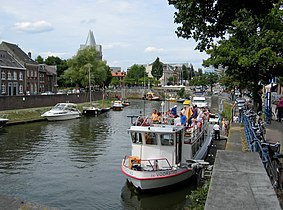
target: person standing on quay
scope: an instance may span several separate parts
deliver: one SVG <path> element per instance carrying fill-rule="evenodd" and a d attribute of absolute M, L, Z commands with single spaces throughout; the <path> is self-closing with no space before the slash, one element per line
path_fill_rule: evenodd
<path fill-rule="evenodd" d="M 279 101 L 278 102 L 277 108 L 278 116 L 278 121 L 281 122 L 283 115 L 283 97 L 280 97 Z"/>
<path fill-rule="evenodd" d="M 213 129 L 215 137 L 215 140 L 220 140 L 220 127 L 218 123 L 216 123 L 215 125 L 214 123 Z"/>

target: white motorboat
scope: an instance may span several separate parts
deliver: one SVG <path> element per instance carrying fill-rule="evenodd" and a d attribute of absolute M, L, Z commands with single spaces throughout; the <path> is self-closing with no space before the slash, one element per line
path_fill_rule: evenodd
<path fill-rule="evenodd" d="M 41 117 L 44 117 L 48 119 L 46 120 L 52 121 L 67 120 L 71 119 L 75 119 L 81 117 L 81 113 L 77 108 L 76 104 L 72 103 L 58 103 L 50 110 L 41 115 Z"/>
<path fill-rule="evenodd" d="M 6 123 L 10 120 L 5 118 L 0 118 L 0 128 L 1 128 L 6 125 Z"/>
<path fill-rule="evenodd" d="M 114 111 L 122 111 L 123 110 L 123 106 L 122 101 L 114 101 L 112 105 L 113 112 Z"/>
<path fill-rule="evenodd" d="M 206 121 L 187 128 L 183 126 L 179 126 L 159 124 L 149 125 L 145 123 L 139 123 L 141 126 L 133 125 L 128 130 L 131 136 L 132 148 L 131 155 L 124 157 L 121 164 L 121 170 L 126 176 L 129 182 L 133 184 L 138 189 L 143 190 L 147 190 L 165 187 L 179 183 L 191 177 L 205 164 L 204 159 L 208 152 L 212 139 L 212 126 Z"/>

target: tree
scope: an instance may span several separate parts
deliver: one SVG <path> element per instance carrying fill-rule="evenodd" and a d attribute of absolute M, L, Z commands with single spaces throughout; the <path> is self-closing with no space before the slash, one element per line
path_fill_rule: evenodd
<path fill-rule="evenodd" d="M 188 80 L 189 76 L 188 69 L 185 65 L 182 65 L 182 68 L 183 80 Z"/>
<path fill-rule="evenodd" d="M 126 83 L 131 85 L 138 84 L 140 78 L 143 78 L 147 76 L 147 75 L 145 67 L 137 64 L 135 64 L 131 66 L 128 71 L 126 76 L 125 81 Z"/>
<path fill-rule="evenodd" d="M 208 85 L 209 85 L 211 89 L 211 93 L 212 91 L 213 86 L 216 82 L 217 84 L 218 79 L 218 75 L 215 73 L 205 73 L 204 75 Z"/>
<path fill-rule="evenodd" d="M 90 75 L 91 85 L 96 85 L 100 87 L 103 87 L 106 83 L 107 79 L 109 76 L 109 69 L 104 61 L 98 60 L 97 57 L 95 48 L 91 47 L 90 47 L 78 51 L 76 55 L 72 58 L 67 61 L 68 65 L 68 68 L 64 73 L 62 77 L 64 78 L 65 82 L 70 84 L 73 83 L 81 87 L 85 87 L 89 85 L 89 73 L 88 73 L 90 70 Z"/>
<path fill-rule="evenodd" d="M 42 58 L 39 54 L 35 60 L 37 63 L 41 64 L 45 63 L 44 62 L 43 56 Z"/>
<path fill-rule="evenodd" d="M 176 33 L 178 37 L 186 38 L 187 39 L 191 38 L 195 39 L 198 43 L 196 48 L 202 51 L 203 50 L 209 49 L 215 38 L 220 39 L 224 39 L 228 31 L 234 27 L 233 21 L 237 18 L 238 13 L 243 9 L 247 9 L 251 12 L 251 16 L 263 18 L 270 12 L 273 7 L 274 3 L 280 2 L 280 0 L 255 0 L 251 1 L 243 0 L 237 0 L 239 1 L 231 0 L 220 1 L 214 0 L 181 0 L 175 1 L 169 0 L 169 4 L 173 4 L 177 11 L 175 12 L 174 17 L 174 22 L 178 24 Z"/>
<path fill-rule="evenodd" d="M 153 62 L 151 74 L 153 74 L 151 75 L 157 79 L 155 80 L 159 80 L 162 77 L 163 73 L 163 63 L 161 62 L 160 61 L 158 57 L 157 57 L 155 61 Z"/>
<path fill-rule="evenodd" d="M 66 69 L 68 69 L 67 61 L 65 60 L 60 59 L 59 57 L 53 56 L 48 56 L 44 61 L 45 64 L 48 65 L 53 65 L 57 67 L 57 82 L 59 86 L 64 86 L 64 79 L 62 77 L 63 74 Z"/>

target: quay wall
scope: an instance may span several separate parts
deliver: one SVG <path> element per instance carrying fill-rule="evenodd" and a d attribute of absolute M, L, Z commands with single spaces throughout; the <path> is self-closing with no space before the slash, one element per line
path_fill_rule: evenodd
<path fill-rule="evenodd" d="M 0 99 L 0 111 L 9 110 L 19 109 L 23 109 L 39 107 L 54 106 L 56 103 L 63 102 L 84 103 L 89 101 L 89 93 L 80 93 L 76 94 L 69 94 L 47 95 L 35 95 L 13 96 L 1 96 Z M 98 91 L 94 91 L 92 95 L 92 100 L 98 100 L 102 99 L 102 92 Z"/>
<path fill-rule="evenodd" d="M 83 92 L 81 93 L 62 94 L 48 95 L 33 95 L 11 96 L 0 96 L 0 111 L 19 109 L 23 109 L 40 107 L 53 106 L 57 103 L 61 102 L 65 102 L 82 103 L 89 102 L 89 92 Z M 139 89 L 134 88 L 130 89 L 126 89 L 106 90 L 105 99 L 113 99 L 117 96 L 120 96 L 131 99 L 141 99 L 144 94 L 144 89 Z M 101 100 L 103 97 L 103 91 L 96 91 L 92 93 L 92 101 Z"/>

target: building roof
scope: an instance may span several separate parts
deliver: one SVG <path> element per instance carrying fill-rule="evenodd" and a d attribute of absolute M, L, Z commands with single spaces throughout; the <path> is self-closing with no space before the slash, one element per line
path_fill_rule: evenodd
<path fill-rule="evenodd" d="M 91 46 L 95 47 L 96 45 L 95 39 L 92 31 L 90 29 L 89 31 L 89 35 L 88 33 L 87 39 L 85 45 L 87 46 Z"/>
<path fill-rule="evenodd" d="M 5 67 L 19 68 L 23 68 L 24 70 L 24 67 L 16 60 L 6 51 L 4 50 L 0 50 L 0 66 Z"/>
<path fill-rule="evenodd" d="M 19 62 L 23 63 L 38 64 L 37 62 L 36 62 L 31 58 L 22 50 L 18 46 L 18 45 L 6 42 L 2 42 L 1 45 L 5 45 L 9 50 L 8 51 L 13 55 L 17 57 L 18 60 L 19 58 Z"/>
<path fill-rule="evenodd" d="M 126 76 L 126 73 L 124 72 L 111 72 L 113 78 L 114 77 L 122 77 Z"/>

